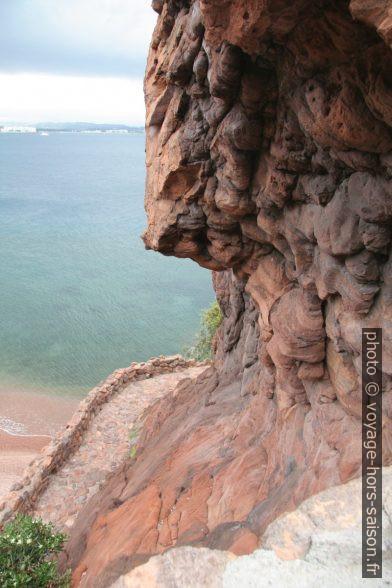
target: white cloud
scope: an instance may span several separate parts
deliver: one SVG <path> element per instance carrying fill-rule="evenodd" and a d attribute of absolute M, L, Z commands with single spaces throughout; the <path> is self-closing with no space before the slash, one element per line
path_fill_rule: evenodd
<path fill-rule="evenodd" d="M 142 81 L 138 79 L 68 76 L 61 76 L 38 74 L 0 74 L 0 122 L 17 121 L 29 123 L 49 121 L 73 122 L 77 121 L 90 122 L 121 123 L 133 125 L 144 125 L 144 105 Z"/>
<path fill-rule="evenodd" d="M 24 71 L 68 74 L 140 76 L 144 68 L 147 53 L 157 15 L 152 10 L 147 0 L 0 0 L 0 70 L 18 72 Z"/>
<path fill-rule="evenodd" d="M 70 45 L 96 47 L 102 51 L 105 47 L 108 52 L 122 56 L 134 53 L 145 55 L 149 45 L 153 26 L 156 20 L 156 14 L 152 10 L 149 2 L 142 0 L 55 0 L 29 0 L 34 7 L 34 13 L 41 12 L 48 20 L 48 29 L 62 35 L 69 40 Z"/>

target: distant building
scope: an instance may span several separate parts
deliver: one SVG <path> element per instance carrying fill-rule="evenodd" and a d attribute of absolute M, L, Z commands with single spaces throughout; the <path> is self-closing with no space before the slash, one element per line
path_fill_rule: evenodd
<path fill-rule="evenodd" d="M 5 133 L 36 133 L 37 131 L 38 130 L 34 127 L 30 126 L 2 126 L 4 127 L 0 127 L 0 132 Z"/>

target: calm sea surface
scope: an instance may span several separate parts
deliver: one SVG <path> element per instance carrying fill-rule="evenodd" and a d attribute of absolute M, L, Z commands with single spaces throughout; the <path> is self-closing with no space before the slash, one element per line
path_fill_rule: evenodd
<path fill-rule="evenodd" d="M 144 135 L 113 135 L 53 134 L 48 136 L 30 135 L 0 135 L 0 386 L 56 394 L 81 395 L 115 369 L 156 355 L 177 353 L 189 343 L 197 329 L 201 310 L 213 300 L 210 273 L 190 261 L 164 257 L 157 253 L 145 251 L 140 236 L 146 223 L 143 205 L 144 181 Z"/>

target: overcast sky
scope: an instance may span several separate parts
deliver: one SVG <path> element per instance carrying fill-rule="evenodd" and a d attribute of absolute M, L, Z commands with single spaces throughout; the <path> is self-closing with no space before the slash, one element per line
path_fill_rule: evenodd
<path fill-rule="evenodd" d="M 40 122 L 45 121 L 76 121 L 125 123 L 138 125 L 144 123 L 144 109 L 142 83 L 148 48 L 156 18 L 148 0 L 0 0 L 0 121 Z"/>

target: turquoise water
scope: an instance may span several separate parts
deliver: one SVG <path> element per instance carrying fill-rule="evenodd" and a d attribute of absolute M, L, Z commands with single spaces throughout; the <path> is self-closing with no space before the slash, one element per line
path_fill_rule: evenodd
<path fill-rule="evenodd" d="M 144 179 L 144 135 L 113 135 L 53 134 L 48 136 L 0 135 L 0 385 L 65 394 L 82 394 L 116 369 L 155 355 L 176 353 L 189 343 L 197 329 L 201 310 L 213 299 L 210 274 L 191 261 L 165 257 L 157 253 L 145 251 L 140 236 L 146 223 L 143 205 Z"/>

